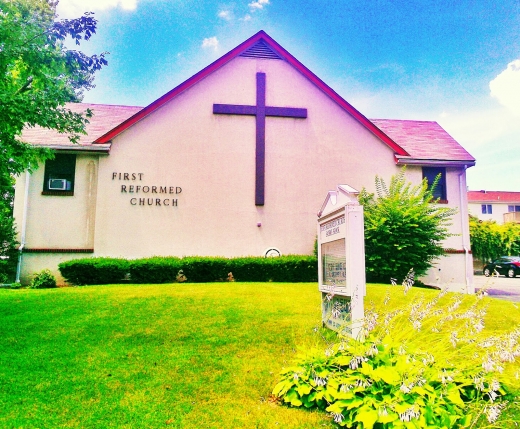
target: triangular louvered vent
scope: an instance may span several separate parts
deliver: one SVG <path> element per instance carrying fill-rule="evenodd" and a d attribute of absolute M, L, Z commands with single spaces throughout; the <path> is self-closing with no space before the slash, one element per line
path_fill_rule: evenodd
<path fill-rule="evenodd" d="M 253 58 L 274 59 L 284 59 L 279 55 L 263 40 L 259 40 L 258 42 L 242 53 L 241 52 L 240 56 Z"/>

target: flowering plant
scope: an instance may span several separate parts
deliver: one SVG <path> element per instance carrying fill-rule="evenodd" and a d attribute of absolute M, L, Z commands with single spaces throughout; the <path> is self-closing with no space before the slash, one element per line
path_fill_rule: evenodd
<path fill-rule="evenodd" d="M 444 289 L 429 300 L 419 296 L 406 305 L 390 308 L 385 312 L 377 312 L 373 304 L 366 313 L 361 337 L 356 340 L 341 334 L 349 330 L 339 330 L 327 344 L 325 350 L 314 349 L 302 352 L 293 364 L 281 371 L 280 380 L 273 390 L 274 396 L 295 407 L 317 407 L 328 412 L 338 425 L 362 429 L 407 427 L 414 428 L 470 428 L 485 414 L 489 423 L 494 423 L 507 405 L 508 394 L 501 375 L 505 367 L 515 362 L 520 355 L 520 327 L 501 337 L 487 337 L 482 334 L 486 309 L 485 303 L 481 296 L 473 297 L 449 294 Z M 404 290 L 406 294 L 411 285 L 405 278 Z M 390 295 L 386 294 L 385 307 L 389 307 Z M 324 340 L 331 335 L 322 331 Z"/>

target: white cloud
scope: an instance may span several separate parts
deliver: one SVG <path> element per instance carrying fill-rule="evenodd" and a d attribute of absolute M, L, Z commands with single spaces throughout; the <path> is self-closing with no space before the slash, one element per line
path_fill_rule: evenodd
<path fill-rule="evenodd" d="M 269 0 L 257 0 L 250 3 L 248 5 L 252 10 L 263 9 L 264 6 L 269 4 Z"/>
<path fill-rule="evenodd" d="M 241 19 L 242 21 L 246 21 L 246 22 L 251 20 L 251 18 L 252 20 L 251 15 L 247 14 L 242 18 Z"/>
<path fill-rule="evenodd" d="M 228 10 L 222 10 L 218 13 L 218 17 L 225 20 L 230 21 L 232 18 L 232 13 Z"/>
<path fill-rule="evenodd" d="M 95 12 L 100 10 L 104 10 L 116 8 L 121 8 L 125 10 L 136 10 L 138 0 L 91 0 L 87 1 L 83 0 L 60 0 L 57 8 L 57 12 L 60 18 L 75 18 L 80 16 L 85 12 Z"/>
<path fill-rule="evenodd" d="M 214 36 L 212 37 L 203 39 L 202 45 L 200 46 L 205 49 L 212 48 L 217 51 L 219 43 L 218 38 Z"/>
<path fill-rule="evenodd" d="M 338 85 L 349 102 L 369 118 L 387 118 L 421 120 L 435 120 L 477 160 L 476 166 L 469 168 L 467 173 L 468 185 L 471 189 L 481 189 L 511 191 L 518 191 L 520 187 L 520 176 L 517 169 L 520 164 L 520 154 L 518 150 L 520 139 L 520 122 L 511 109 L 501 105 L 487 94 L 473 94 L 458 90 L 449 82 L 445 83 L 444 87 L 437 84 L 413 86 L 380 91 L 368 90 L 354 81 L 350 80 Z M 510 73 L 514 73 L 513 67 L 509 66 Z"/>
<path fill-rule="evenodd" d="M 490 82 L 489 85 L 491 92 L 491 96 L 495 97 L 498 101 L 515 115 L 520 116 L 520 58 L 509 63 L 506 69 L 500 73 L 497 77 Z"/>

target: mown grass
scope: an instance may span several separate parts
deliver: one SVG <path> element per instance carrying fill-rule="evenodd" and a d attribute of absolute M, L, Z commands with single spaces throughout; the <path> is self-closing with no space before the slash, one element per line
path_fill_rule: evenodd
<path fill-rule="evenodd" d="M 270 393 L 284 364 L 291 362 L 297 347 L 316 345 L 320 340 L 313 328 L 320 325 L 320 297 L 315 284 L 256 283 L 214 283 L 202 284 L 101 286 L 47 290 L 0 290 L 0 319 L 3 325 L 0 340 L 0 428 L 313 428 L 333 426 L 327 416 L 321 412 L 287 408 L 270 401 Z M 520 322 L 520 313 L 513 303 L 486 298 L 490 303 L 488 331 L 505 332 Z M 366 302 L 382 303 L 388 287 L 371 285 Z M 402 298 L 402 290 L 394 287 L 392 294 L 396 301 Z M 412 290 L 412 294 L 436 293 L 428 290 Z M 520 419 L 513 409 L 507 419 Z M 518 380 L 511 380 L 519 390 Z"/>

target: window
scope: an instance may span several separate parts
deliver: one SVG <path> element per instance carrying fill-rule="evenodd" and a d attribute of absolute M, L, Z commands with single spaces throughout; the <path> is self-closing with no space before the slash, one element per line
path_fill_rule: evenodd
<path fill-rule="evenodd" d="M 74 189 L 75 170 L 76 160 L 76 155 L 72 154 L 56 154 L 54 159 L 46 161 L 45 168 L 43 190 L 43 195 L 73 195 Z"/>
<path fill-rule="evenodd" d="M 482 204 L 481 206 L 482 214 L 492 214 L 492 206 L 491 204 L 485 205 L 487 204 Z"/>
<path fill-rule="evenodd" d="M 423 167 L 423 178 L 427 178 L 428 186 L 431 187 L 434 182 L 436 178 L 439 174 L 441 175 L 433 192 L 434 199 L 440 199 L 440 202 L 447 202 L 446 185 L 446 168 L 442 167 Z"/>
<path fill-rule="evenodd" d="M 509 205 L 508 208 L 508 212 L 520 212 L 520 206 Z"/>

